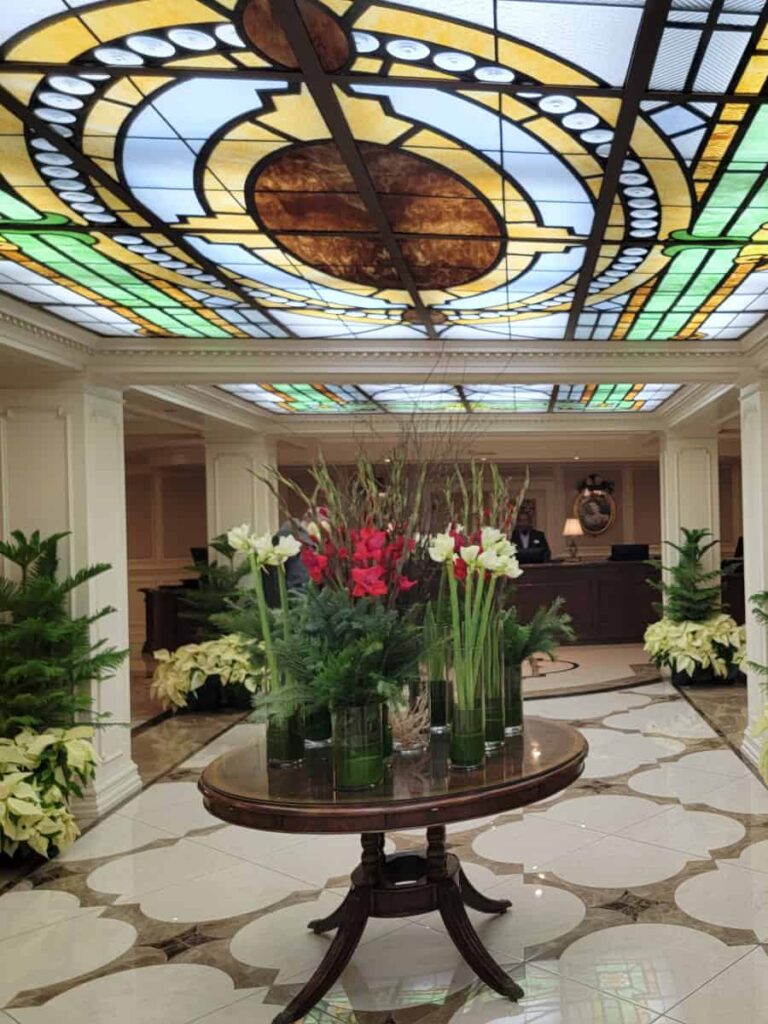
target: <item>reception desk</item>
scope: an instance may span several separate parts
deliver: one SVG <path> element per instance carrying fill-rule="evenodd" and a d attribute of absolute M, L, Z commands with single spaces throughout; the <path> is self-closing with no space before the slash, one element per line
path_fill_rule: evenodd
<path fill-rule="evenodd" d="M 652 606 L 658 598 L 656 591 L 647 583 L 648 579 L 659 579 L 659 571 L 642 562 L 569 561 L 525 565 L 523 575 L 517 580 L 514 601 L 522 621 L 527 621 L 541 605 L 549 604 L 559 596 L 564 598 L 566 611 L 571 615 L 579 644 L 641 643 L 646 627 L 658 618 Z"/>

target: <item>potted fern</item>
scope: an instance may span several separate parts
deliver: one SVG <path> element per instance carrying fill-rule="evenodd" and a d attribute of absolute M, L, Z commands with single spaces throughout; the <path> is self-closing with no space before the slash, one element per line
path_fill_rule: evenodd
<path fill-rule="evenodd" d="M 663 602 L 655 606 L 662 618 L 647 628 L 644 639 L 645 650 L 657 665 L 670 667 L 675 683 L 704 683 L 719 679 L 734 681 L 745 655 L 745 632 L 725 610 L 722 601 L 719 569 L 708 570 L 704 563 L 705 556 L 718 544 L 709 530 L 682 528 L 683 539 L 681 544 L 667 542 L 678 554 L 677 564 L 663 567 L 661 582 L 649 581 L 663 595 Z"/>
<path fill-rule="evenodd" d="M 535 654 L 543 655 L 552 661 L 559 646 L 565 642 L 572 642 L 576 639 L 571 616 L 563 611 L 564 599 L 560 596 L 547 607 L 541 606 L 526 625 L 520 621 L 515 607 L 508 608 L 501 616 L 501 633 L 503 660 L 505 733 L 509 736 L 522 733 L 523 723 L 522 670 L 524 662 L 531 660 Z"/>
<path fill-rule="evenodd" d="M 93 729 L 103 717 L 94 714 L 90 686 L 115 674 L 128 652 L 109 647 L 104 639 L 93 642 L 90 627 L 113 611 L 109 606 L 91 615 L 75 616 L 70 612 L 70 598 L 75 591 L 112 568 L 106 564 L 97 564 L 63 576 L 59 574 L 58 544 L 68 534 L 59 533 L 43 538 L 37 530 L 30 535 L 14 530 L 9 541 L 0 543 L 0 556 L 17 569 L 13 577 L 0 577 L 0 851 L 11 856 L 29 851 L 45 856 L 66 849 L 80 833 L 68 806 L 73 795 L 80 796 L 95 771 L 96 757 L 91 741 Z"/>

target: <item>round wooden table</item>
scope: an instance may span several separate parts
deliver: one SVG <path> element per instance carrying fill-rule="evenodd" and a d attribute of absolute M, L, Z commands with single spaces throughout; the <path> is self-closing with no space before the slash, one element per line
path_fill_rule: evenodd
<path fill-rule="evenodd" d="M 418 756 L 395 756 L 384 783 L 376 789 L 347 793 L 334 792 L 331 754 L 328 749 L 307 750 L 303 765 L 284 769 L 268 768 L 264 740 L 226 753 L 204 769 L 199 785 L 207 809 L 215 816 L 242 827 L 289 833 L 361 833 L 362 861 L 354 871 L 346 898 L 328 918 L 308 922 L 315 933 L 337 931 L 323 960 L 299 994 L 277 1015 L 273 1024 L 290 1024 L 307 1014 L 338 980 L 359 942 L 369 917 L 404 917 L 439 910 L 451 940 L 480 979 L 491 988 L 515 1001 L 524 993 L 486 951 L 464 908 L 500 915 L 510 907 L 509 901 L 490 899 L 473 889 L 455 856 L 446 852 L 446 824 L 519 808 L 563 790 L 581 775 L 588 747 L 578 730 L 560 723 L 526 717 L 524 735 L 507 739 L 504 748 L 487 759 L 483 768 L 466 773 L 449 770 L 447 737 L 433 737 L 428 751 Z M 384 854 L 385 831 L 426 827 L 426 852 Z"/>

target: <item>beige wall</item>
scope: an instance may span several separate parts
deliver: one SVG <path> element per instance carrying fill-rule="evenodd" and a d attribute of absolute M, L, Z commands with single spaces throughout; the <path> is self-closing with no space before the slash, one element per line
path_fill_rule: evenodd
<path fill-rule="evenodd" d="M 129 612 L 131 651 L 137 654 L 145 637 L 144 600 L 141 588 L 177 583 L 188 574 L 185 570 L 191 563 L 190 548 L 207 544 L 205 470 L 203 465 L 178 466 L 128 466 L 126 478 L 128 541 Z"/>

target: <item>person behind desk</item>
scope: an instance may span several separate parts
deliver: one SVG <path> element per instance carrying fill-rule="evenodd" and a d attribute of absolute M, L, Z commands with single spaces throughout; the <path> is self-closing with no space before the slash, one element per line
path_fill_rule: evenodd
<path fill-rule="evenodd" d="M 517 556 L 520 563 L 536 561 L 549 561 L 551 557 L 551 551 L 546 536 L 544 532 L 533 528 L 531 514 L 526 511 L 520 511 L 516 526 L 511 535 L 511 540 L 517 547 Z"/>

